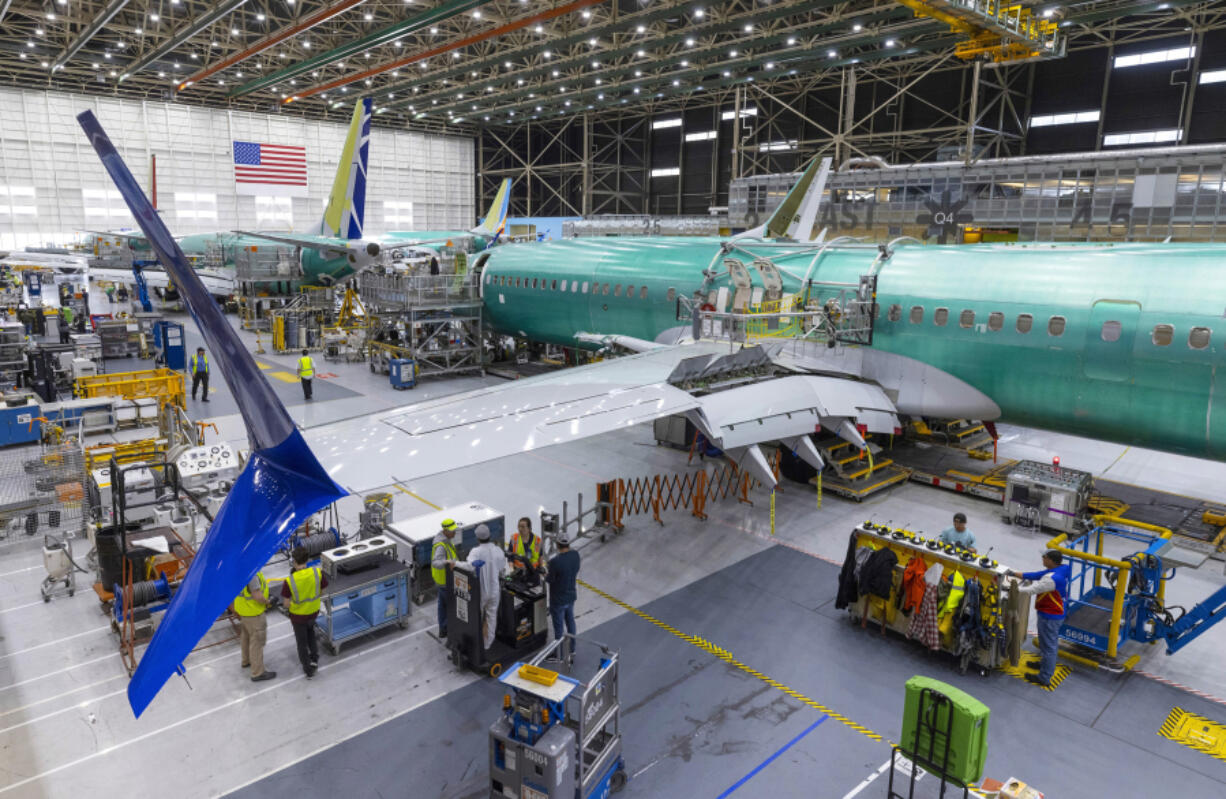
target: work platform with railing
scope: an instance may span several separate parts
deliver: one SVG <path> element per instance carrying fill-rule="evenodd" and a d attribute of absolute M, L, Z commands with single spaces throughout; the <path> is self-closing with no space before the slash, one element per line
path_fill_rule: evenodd
<path fill-rule="evenodd" d="M 434 275 L 417 275 L 404 273 L 382 274 L 376 271 L 364 271 L 357 277 L 359 292 L 369 314 L 370 324 L 367 337 L 371 371 L 387 372 L 392 360 L 412 360 L 416 376 L 442 375 L 483 371 L 483 324 L 482 301 L 477 280 L 469 274 Z"/>

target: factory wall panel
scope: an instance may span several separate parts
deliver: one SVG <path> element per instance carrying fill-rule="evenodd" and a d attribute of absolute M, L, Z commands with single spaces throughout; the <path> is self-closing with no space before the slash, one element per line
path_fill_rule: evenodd
<path fill-rule="evenodd" d="M 76 230 L 103 230 L 132 225 L 132 219 L 76 123 L 75 114 L 93 109 L 142 185 L 149 189 L 150 155 L 157 154 L 158 207 L 175 234 L 246 228 L 304 230 L 319 221 L 347 129 L 345 117 L 333 122 L 306 121 L 293 117 L 220 110 L 166 103 L 0 88 L 0 106 L 4 111 L 0 134 L 0 248 L 71 241 Z M 391 229 L 443 229 L 472 226 L 476 217 L 474 148 L 472 139 L 375 128 L 372 132 L 368 181 L 366 230 L 372 234 Z M 231 141 L 305 145 L 308 164 L 308 198 L 239 197 L 234 190 Z"/>

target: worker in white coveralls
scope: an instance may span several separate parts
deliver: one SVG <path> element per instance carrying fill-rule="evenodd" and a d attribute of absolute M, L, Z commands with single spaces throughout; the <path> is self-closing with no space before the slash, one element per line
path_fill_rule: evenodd
<path fill-rule="evenodd" d="M 497 623 L 497 614 L 501 591 L 500 580 L 507 566 L 507 560 L 501 547 L 491 541 L 491 533 L 487 525 L 479 525 L 474 532 L 479 544 L 471 550 L 466 561 L 472 565 L 482 564 L 479 569 L 481 596 L 483 647 L 487 650 L 494 641 Z"/>

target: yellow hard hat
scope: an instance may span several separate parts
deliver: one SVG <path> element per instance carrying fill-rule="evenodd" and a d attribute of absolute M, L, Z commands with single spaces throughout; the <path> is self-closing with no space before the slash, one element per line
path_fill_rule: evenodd
<path fill-rule="evenodd" d="M 442 528 L 445 530 L 453 530 L 457 528 L 457 524 L 454 520 L 450 519 L 446 519 L 442 521 Z"/>

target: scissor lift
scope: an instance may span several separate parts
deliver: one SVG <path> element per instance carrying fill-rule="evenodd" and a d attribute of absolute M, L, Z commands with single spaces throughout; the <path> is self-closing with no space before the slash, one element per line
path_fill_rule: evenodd
<path fill-rule="evenodd" d="M 1061 651 L 1064 657 L 1111 671 L 1130 670 L 1140 658 L 1137 653 L 1121 661 L 1121 648 L 1128 642 L 1147 643 L 1166 642 L 1168 654 L 1174 654 L 1226 616 L 1226 585 L 1189 610 L 1165 606 L 1166 583 L 1176 577 L 1177 567 L 1167 555 L 1171 547 L 1171 530 L 1107 517 L 1096 517 L 1094 527 L 1076 536 L 1062 535 L 1050 541 L 1048 546 L 1061 552 L 1072 567 L 1067 615 L 1060 634 L 1062 639 L 1073 646 L 1072 651 Z M 1117 548 L 1120 541 L 1140 547 L 1126 557 L 1112 557 L 1105 552 Z"/>

